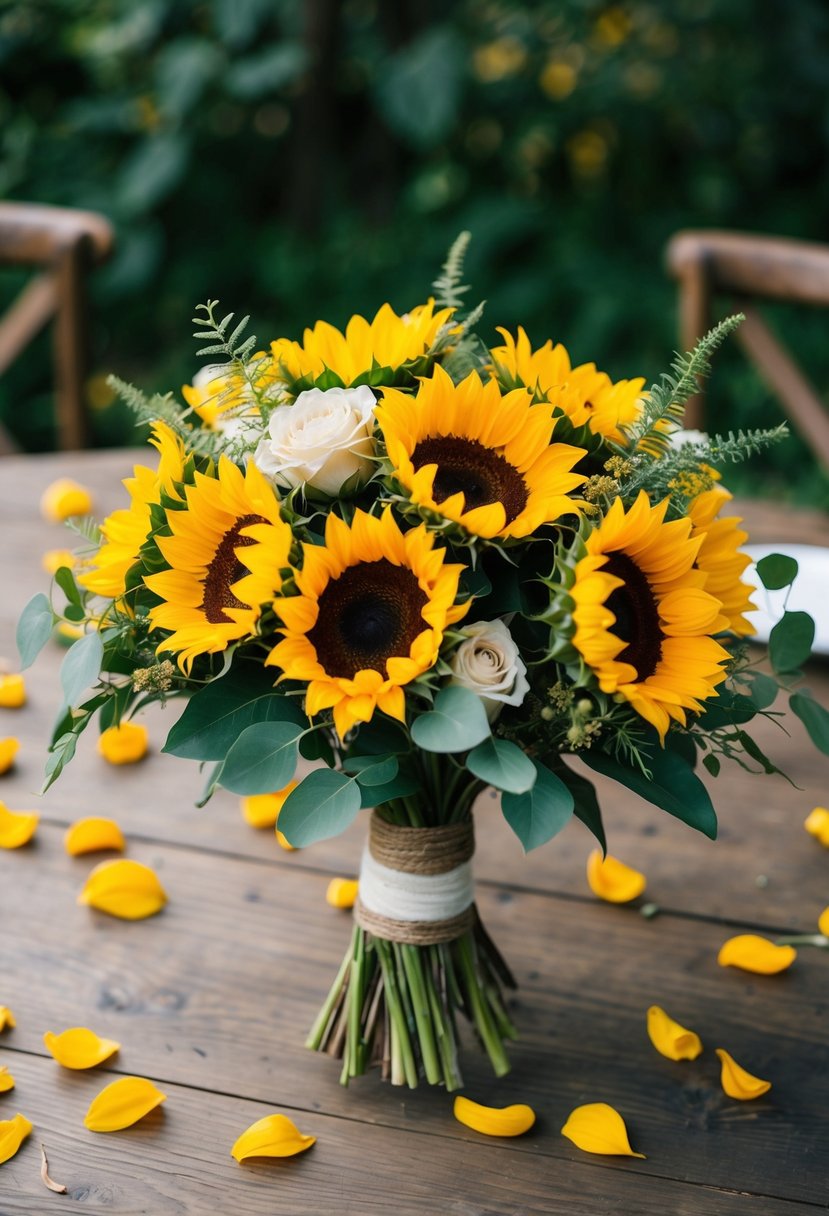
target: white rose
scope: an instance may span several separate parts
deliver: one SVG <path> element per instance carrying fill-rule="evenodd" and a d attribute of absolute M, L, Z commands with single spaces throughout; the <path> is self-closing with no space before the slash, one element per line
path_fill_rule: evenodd
<path fill-rule="evenodd" d="M 375 396 L 367 385 L 354 388 L 309 389 L 300 393 L 292 405 L 280 406 L 272 413 L 267 434 L 260 441 L 253 458 L 261 471 L 283 486 L 294 487 L 304 484 L 329 496 L 336 496 L 345 482 L 356 475 L 365 480 L 371 475 L 373 464 L 369 458 L 374 452 L 373 435 Z"/>
<path fill-rule="evenodd" d="M 483 621 L 466 626 L 462 631 L 466 637 L 454 654 L 451 663 L 453 675 L 449 683 L 467 688 L 480 697 L 490 722 L 496 718 L 504 704 L 519 706 L 529 690 L 525 665 L 509 630 L 501 619 Z"/>
<path fill-rule="evenodd" d="M 707 433 L 699 430 L 689 429 L 673 431 L 668 438 L 669 443 L 671 448 L 677 450 L 688 444 L 708 441 L 709 437 Z"/>

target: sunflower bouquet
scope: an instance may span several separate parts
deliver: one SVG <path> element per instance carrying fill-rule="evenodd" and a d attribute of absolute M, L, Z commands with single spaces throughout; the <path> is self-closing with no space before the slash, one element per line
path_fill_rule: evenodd
<path fill-rule="evenodd" d="M 124 481 L 130 502 L 97 527 L 81 524 L 88 546 L 77 567 L 57 570 L 64 608 L 41 594 L 25 610 L 18 633 L 24 662 L 30 662 L 58 617 L 85 630 L 64 659 L 64 699 L 47 766 L 47 785 L 58 776 L 90 720 L 112 727 L 150 702 L 188 698 L 164 751 L 207 765 L 203 804 L 218 786 L 244 796 L 288 790 L 278 828 L 295 847 L 336 835 L 372 807 L 350 943 L 307 1044 L 341 1058 L 344 1084 L 376 1063 L 393 1083 L 461 1085 L 458 1024 L 469 1021 L 498 1076 L 509 1069 L 504 1043 L 515 1036 L 504 993 L 515 981 L 475 910 L 473 805 L 488 786 L 499 792 L 501 811 L 526 851 L 543 845 L 576 816 L 606 846 L 594 784 L 572 766 L 573 756 L 713 838 L 717 820 L 696 759 L 715 775 L 724 756 L 774 772 L 745 727 L 768 707 L 810 649 L 799 613 L 786 613 L 771 652 L 780 679 L 758 671 L 746 645 L 751 605 L 742 532 L 716 468 L 780 438 L 780 430 L 708 438 L 681 433 L 682 406 L 736 319 L 723 323 L 648 390 L 642 378 L 614 382 L 592 364 L 574 366 L 562 345 L 533 346 L 520 328 L 489 349 L 476 332 L 482 309 L 464 310 L 460 273 L 466 236 L 455 244 L 429 299 L 400 316 L 385 304 L 371 321 L 353 316 L 343 333 L 321 320 L 298 341 L 280 337 L 263 350 L 211 302 L 199 311 L 200 354 L 219 358 L 183 389 L 184 404 L 118 385 L 152 433 L 159 460 Z M 791 575 L 773 557 L 760 572 L 770 586 Z M 801 692 L 791 702 L 807 724 L 813 703 Z"/>

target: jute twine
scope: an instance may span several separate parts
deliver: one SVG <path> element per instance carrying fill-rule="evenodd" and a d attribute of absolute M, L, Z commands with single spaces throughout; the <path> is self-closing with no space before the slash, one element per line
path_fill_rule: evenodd
<path fill-rule="evenodd" d="M 437 827 L 421 828 L 403 827 L 387 823 L 375 810 L 371 817 L 368 850 L 374 860 L 391 870 L 413 875 L 434 875 L 445 874 L 470 861 L 474 853 L 474 829 L 471 821 Z M 457 915 L 443 920 L 398 920 L 366 908 L 358 897 L 354 910 L 354 918 L 361 927 L 378 937 L 404 944 L 428 945 L 451 941 L 463 935 L 476 922 L 476 911 L 473 903 Z"/>

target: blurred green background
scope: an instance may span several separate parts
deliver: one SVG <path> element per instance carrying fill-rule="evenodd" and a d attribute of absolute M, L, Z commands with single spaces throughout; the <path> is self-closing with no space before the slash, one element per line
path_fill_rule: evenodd
<path fill-rule="evenodd" d="M 665 241 L 681 226 L 726 227 L 825 240 L 829 198 L 829 7 L 821 0 L 682 0 L 605 4 L 576 0 L 529 4 L 472 0 L 31 0 L 0 2 L 0 196 L 99 210 L 117 225 L 117 255 L 93 280 L 95 371 L 88 385 L 97 445 L 135 441 L 131 420 L 111 398 L 104 379 L 110 370 L 148 390 L 176 388 L 196 371 L 190 320 L 195 304 L 211 296 L 251 318 L 260 340 L 292 336 L 321 316 L 341 326 L 352 312 L 372 312 L 386 298 L 400 311 L 422 299 L 453 237 L 465 227 L 474 233 L 467 269 L 474 296 L 488 299 L 482 334 L 491 341 L 494 324 L 525 325 L 536 344 L 550 336 L 565 343 L 575 361 L 595 361 L 614 376 L 657 375 L 677 345 L 675 290 L 661 266 Z M 49 342 L 44 336 L 0 382 L 0 416 L 24 448 L 43 449 L 53 445 Z M 735 488 L 829 505 L 829 481 L 796 439 L 729 477 Z M 735 348 L 719 357 L 712 392 L 719 428 L 776 424 L 779 408 Z M 786 315 L 774 319 L 823 392 L 829 385 L 825 313 Z M 17 279 L 2 276 L 0 302 L 14 295 Z"/>

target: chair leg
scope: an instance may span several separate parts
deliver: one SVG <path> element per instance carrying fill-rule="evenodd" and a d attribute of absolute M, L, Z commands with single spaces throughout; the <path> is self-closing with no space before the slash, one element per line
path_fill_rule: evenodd
<path fill-rule="evenodd" d="M 63 248 L 55 267 L 55 279 L 58 304 L 54 330 L 54 350 L 56 385 L 56 409 L 59 446 L 61 450 L 77 450 L 86 447 L 88 432 L 84 393 L 88 353 L 88 336 L 86 324 L 85 275 L 88 260 L 85 237 Z"/>
<path fill-rule="evenodd" d="M 683 351 L 690 351 L 711 327 L 711 293 L 707 266 L 703 260 L 698 260 L 684 268 L 680 282 L 679 313 L 680 342 Z M 703 389 L 688 400 L 685 407 L 685 426 L 689 429 L 705 429 L 705 402 Z"/>

